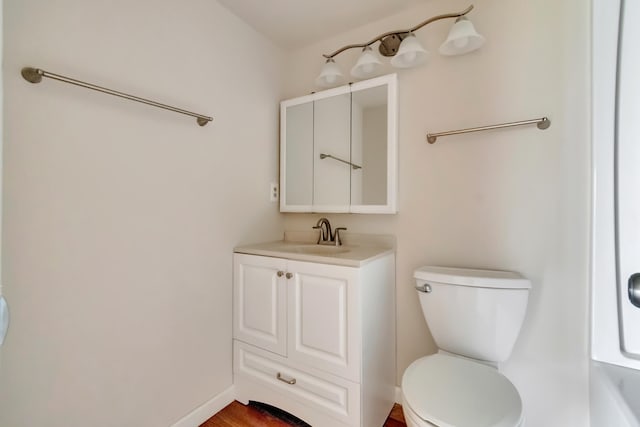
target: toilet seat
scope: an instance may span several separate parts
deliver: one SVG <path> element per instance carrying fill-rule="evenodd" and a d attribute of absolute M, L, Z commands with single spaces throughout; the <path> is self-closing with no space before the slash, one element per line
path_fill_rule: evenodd
<path fill-rule="evenodd" d="M 414 361 L 405 371 L 402 381 L 402 390 L 404 403 L 413 414 L 422 420 L 440 427 L 516 427 L 522 424 L 523 415 L 521 399 L 516 389 L 509 380 L 495 369 L 480 363 L 442 354 L 435 354 Z"/>

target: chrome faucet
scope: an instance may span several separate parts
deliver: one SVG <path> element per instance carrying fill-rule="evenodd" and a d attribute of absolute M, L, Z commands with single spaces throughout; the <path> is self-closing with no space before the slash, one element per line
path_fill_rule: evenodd
<path fill-rule="evenodd" d="M 340 231 L 348 229 L 342 227 L 337 227 L 333 233 L 331 227 L 329 220 L 323 217 L 318 220 L 317 225 L 311 228 L 319 230 L 319 234 L 317 244 L 326 245 L 333 245 L 338 246 L 342 245 L 340 235 Z"/>

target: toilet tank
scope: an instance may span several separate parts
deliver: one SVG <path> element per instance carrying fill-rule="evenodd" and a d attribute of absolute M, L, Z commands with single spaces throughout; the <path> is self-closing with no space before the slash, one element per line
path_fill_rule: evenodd
<path fill-rule="evenodd" d="M 448 352 L 475 359 L 495 363 L 503 362 L 508 359 L 518 336 L 526 311 L 530 282 L 518 273 L 505 271 L 426 266 L 414 271 L 421 306 L 429 328 L 435 341 L 439 348 Z"/>

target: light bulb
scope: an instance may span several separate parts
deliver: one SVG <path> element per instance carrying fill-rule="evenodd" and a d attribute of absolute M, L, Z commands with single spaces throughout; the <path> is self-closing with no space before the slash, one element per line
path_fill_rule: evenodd
<path fill-rule="evenodd" d="M 404 54 L 405 56 L 406 61 L 410 63 L 414 61 L 416 58 L 416 52 L 411 51 Z"/>
<path fill-rule="evenodd" d="M 456 48 L 461 49 L 467 46 L 469 42 L 469 37 L 463 37 L 456 39 L 453 43 Z"/>

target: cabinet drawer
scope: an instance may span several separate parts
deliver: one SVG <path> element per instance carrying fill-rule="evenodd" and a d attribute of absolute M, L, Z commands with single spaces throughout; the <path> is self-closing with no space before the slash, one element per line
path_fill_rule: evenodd
<path fill-rule="evenodd" d="M 287 359 L 235 340 L 234 345 L 234 372 L 251 380 L 257 382 L 287 395 L 346 424 L 353 425 L 359 424 L 360 412 L 360 385 L 334 376 L 316 372 L 312 373 L 289 365 Z"/>

